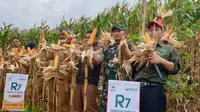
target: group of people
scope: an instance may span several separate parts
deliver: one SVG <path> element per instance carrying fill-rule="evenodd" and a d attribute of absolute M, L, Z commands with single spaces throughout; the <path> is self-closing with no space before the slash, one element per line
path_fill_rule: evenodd
<path fill-rule="evenodd" d="M 162 23 L 153 20 L 148 23 L 147 26 L 148 31 L 147 31 L 151 38 L 157 38 L 158 42 L 155 49 L 156 52 L 149 54 L 146 58 L 150 63 L 147 67 L 145 63 L 143 66 L 139 67 L 139 64 L 132 64 L 132 79 L 128 81 L 133 81 L 140 82 L 140 112 L 166 112 L 166 104 L 165 85 L 169 74 L 177 74 L 180 69 L 180 58 L 175 48 L 172 46 L 166 44 L 161 40 L 164 35 L 164 27 Z M 118 57 L 119 52 L 118 47 L 122 41 L 126 39 L 127 35 L 125 27 L 119 24 L 117 24 L 112 27 L 111 32 L 112 37 L 115 41 L 115 43 L 109 47 L 103 48 L 97 44 L 91 45 L 88 44 L 89 37 L 91 36 L 92 31 L 88 31 L 85 36 L 84 41 L 84 47 L 87 51 L 91 46 L 96 51 L 99 53 L 94 53 L 93 62 L 95 68 L 89 68 L 88 82 L 87 93 L 88 97 L 87 102 L 87 112 L 97 112 L 98 110 L 97 106 L 98 86 L 99 79 L 101 67 L 103 67 L 104 80 L 102 93 L 101 110 L 102 112 L 106 112 L 108 95 L 108 80 L 117 80 L 116 76 L 119 65 L 114 63 L 113 60 L 114 58 Z M 83 62 L 79 61 L 77 74 L 76 79 L 76 84 L 74 98 L 74 112 L 82 112 L 84 103 L 83 104 L 84 94 L 84 67 Z M 125 42 L 121 45 L 122 50 L 123 60 L 128 60 L 135 54 L 131 51 L 134 51 L 129 44 Z M 163 80 L 160 80 L 157 74 L 158 74 L 154 67 L 155 63 L 158 67 L 162 76 L 163 76 Z"/>
<path fill-rule="evenodd" d="M 162 23 L 152 20 L 147 25 L 147 32 L 151 38 L 157 38 L 158 42 L 155 49 L 158 52 L 154 52 L 145 58 L 150 62 L 147 67 L 146 64 L 140 67 L 139 64 L 132 64 L 132 78 L 128 81 L 133 81 L 140 82 L 140 112 L 166 112 L 166 104 L 165 85 L 169 74 L 176 74 L 180 69 L 180 58 L 175 48 L 162 42 L 162 38 L 164 34 L 164 26 Z M 122 41 L 126 40 L 127 36 L 127 30 L 123 25 L 117 24 L 112 27 L 111 31 L 111 35 L 115 42 L 113 45 L 104 48 L 97 43 L 97 39 L 93 45 L 89 44 L 88 42 L 92 33 L 92 30 L 86 32 L 83 43 L 84 50 L 89 50 L 87 49 L 93 48 L 94 52 L 94 55 L 92 60 L 94 67 L 88 69 L 87 103 L 87 112 L 98 112 L 98 107 L 97 98 L 99 94 L 98 89 L 99 78 L 101 73 L 101 69 L 103 68 L 104 81 L 103 85 L 101 106 L 100 108 L 102 112 L 106 112 L 108 95 L 108 80 L 117 80 L 116 75 L 119 68 L 119 64 L 115 64 L 113 60 L 118 56 L 119 52 L 118 47 L 121 45 L 122 50 L 121 51 L 123 56 L 123 60 L 127 60 L 134 56 L 134 50 L 138 50 L 131 47 L 128 42 L 123 42 L 123 44 L 120 44 Z M 73 112 L 83 112 L 84 102 L 84 77 L 85 79 L 84 64 L 79 57 L 77 66 L 78 70 L 76 74 L 76 84 L 74 93 L 73 104 Z M 61 44 L 67 44 L 71 42 L 72 38 L 66 38 L 62 31 L 62 30 L 66 30 L 70 34 L 71 32 L 69 28 L 63 28 L 60 32 L 60 36 Z M 13 47 L 20 49 L 20 38 L 13 38 Z M 163 81 L 158 78 L 157 72 L 153 65 L 155 64 L 157 65 L 163 77 Z M 36 44 L 32 42 L 26 44 L 26 48 L 30 47 L 31 49 L 36 48 Z"/>

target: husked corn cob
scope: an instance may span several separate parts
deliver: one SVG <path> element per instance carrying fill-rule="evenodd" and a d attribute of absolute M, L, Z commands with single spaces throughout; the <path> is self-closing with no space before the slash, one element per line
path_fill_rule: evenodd
<path fill-rule="evenodd" d="M 69 35 L 67 31 L 63 30 L 62 31 L 67 39 L 68 37 L 69 39 Z"/>
<path fill-rule="evenodd" d="M 76 40 L 72 39 L 70 44 L 74 44 L 76 42 L 74 41 Z"/>
<path fill-rule="evenodd" d="M 142 35 L 142 37 L 145 41 L 146 44 L 149 44 L 150 42 L 150 37 L 148 33 L 145 33 L 145 35 Z"/>
<path fill-rule="evenodd" d="M 32 49 L 31 52 L 31 56 L 34 56 L 36 53 L 34 49 Z"/>
<path fill-rule="evenodd" d="M 57 54 L 54 59 L 54 63 L 53 67 L 56 68 L 58 67 L 59 60 L 59 56 Z"/>
<path fill-rule="evenodd" d="M 1 57 L 1 63 L 4 64 L 5 64 L 5 60 Z"/>
<path fill-rule="evenodd" d="M 19 56 L 22 56 L 24 54 L 25 50 L 24 46 L 23 45 L 20 51 Z"/>
<path fill-rule="evenodd" d="M 69 44 L 63 44 L 64 47 L 69 48 L 72 46 Z"/>
<path fill-rule="evenodd" d="M 32 50 L 28 47 L 28 54 L 31 55 L 32 54 Z"/>
<path fill-rule="evenodd" d="M 168 32 L 167 40 L 169 40 L 170 37 L 172 33 L 172 29 L 171 28 Z"/>
<path fill-rule="evenodd" d="M 19 55 L 18 48 L 15 48 L 15 57 L 18 58 L 19 58 Z"/>
<path fill-rule="evenodd" d="M 59 50 L 60 46 L 60 38 L 57 43 L 57 47 Z"/>
<path fill-rule="evenodd" d="M 97 28 L 96 27 L 93 31 L 89 40 L 89 43 L 92 44 L 94 43 L 97 32 Z"/>
<path fill-rule="evenodd" d="M 41 28 L 40 32 L 40 36 L 41 36 L 40 40 L 43 41 L 44 41 L 44 35 L 45 37 L 44 32 Z"/>

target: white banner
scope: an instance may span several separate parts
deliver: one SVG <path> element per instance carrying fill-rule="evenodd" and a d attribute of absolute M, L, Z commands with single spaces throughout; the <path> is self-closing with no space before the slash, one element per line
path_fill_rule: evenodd
<path fill-rule="evenodd" d="M 108 95 L 107 108 L 107 112 L 139 112 L 140 88 L 140 84 L 139 82 L 121 81 L 113 80 L 109 80 L 108 83 Z"/>
<path fill-rule="evenodd" d="M 20 74 L 15 74 L 7 73 L 6 76 L 6 83 L 4 93 L 4 97 L 3 101 L 2 110 L 20 111 L 23 111 L 24 109 L 24 94 L 26 87 L 28 79 L 28 75 Z"/>

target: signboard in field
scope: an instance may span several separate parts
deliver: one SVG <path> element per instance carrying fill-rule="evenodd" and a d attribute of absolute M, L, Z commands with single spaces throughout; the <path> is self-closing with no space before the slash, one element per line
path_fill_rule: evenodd
<path fill-rule="evenodd" d="M 109 80 L 108 85 L 108 99 L 107 112 L 139 112 L 139 108 L 140 90 L 140 84 L 139 82 L 121 81 L 113 80 Z"/>
<path fill-rule="evenodd" d="M 28 79 L 28 75 L 20 74 L 15 74 L 7 73 L 6 76 L 6 82 L 4 92 L 4 97 L 3 101 L 2 110 L 19 111 L 23 111 L 24 109 L 24 95 Z"/>

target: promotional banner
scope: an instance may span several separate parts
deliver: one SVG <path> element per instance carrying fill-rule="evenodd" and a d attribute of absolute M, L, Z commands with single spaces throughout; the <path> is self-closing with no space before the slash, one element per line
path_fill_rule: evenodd
<path fill-rule="evenodd" d="M 108 97 L 107 108 L 107 112 L 139 112 L 140 88 L 140 83 L 138 82 L 125 81 L 109 80 L 108 83 Z"/>
<path fill-rule="evenodd" d="M 3 101 L 2 110 L 19 111 L 23 111 L 24 109 L 24 95 L 28 79 L 28 75 L 20 74 L 15 74 L 7 73 L 6 76 L 6 81 L 4 93 L 4 97 Z"/>

